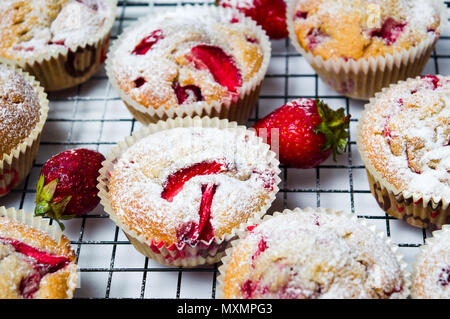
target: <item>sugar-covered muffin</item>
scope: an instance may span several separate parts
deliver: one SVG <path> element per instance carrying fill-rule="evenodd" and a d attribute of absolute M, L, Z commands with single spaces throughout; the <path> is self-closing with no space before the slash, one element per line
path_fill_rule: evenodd
<path fill-rule="evenodd" d="M 412 287 L 412 297 L 419 299 L 450 299 L 450 226 L 446 225 L 439 231 L 434 232 L 432 238 L 427 238 L 426 245 L 421 247 L 421 251 L 416 260 L 414 267 Z"/>
<path fill-rule="evenodd" d="M 203 127 L 192 125 L 201 119 L 191 119 L 185 118 L 179 122 L 170 120 L 167 125 L 171 127 L 164 129 L 161 122 L 155 127 L 156 131 L 144 133 L 129 146 L 123 148 L 107 159 L 102 175 L 106 179 L 104 188 L 107 193 L 100 192 L 102 202 L 112 218 L 137 245 L 137 249 L 149 257 L 170 265 L 191 265 L 205 262 L 197 257 L 207 258 L 211 261 L 217 261 L 223 253 L 229 240 L 237 230 L 257 220 L 265 214 L 277 191 L 279 169 L 275 154 L 252 132 L 243 127 L 237 127 L 231 123 L 202 118 Z"/>
<path fill-rule="evenodd" d="M 4 0 L 0 7 L 0 57 L 8 60 L 35 76 L 48 91 L 58 90 L 76 85 L 86 80 L 98 70 L 105 60 L 108 46 L 110 33 L 115 18 L 116 0 Z"/>
<path fill-rule="evenodd" d="M 419 226 L 440 225 L 448 222 L 450 194 L 450 77 L 429 75 L 395 85 L 377 95 L 366 108 L 361 120 L 358 132 L 358 147 L 369 174 L 369 178 L 372 190 L 383 209 L 396 217 L 403 218 Z M 380 193 L 382 188 L 387 188 L 393 196 Z M 418 208 L 413 212 L 414 207 Z"/>
<path fill-rule="evenodd" d="M 311 65 L 324 82 L 339 93 L 348 97 L 367 100 L 386 87 L 399 81 L 418 76 L 422 73 L 436 45 L 438 38 L 444 31 L 448 19 L 446 4 L 441 0 L 299 0 L 289 0 L 288 5 L 287 21 L 290 38 L 294 46 Z"/>
<path fill-rule="evenodd" d="M 174 117 L 174 114 L 203 115 L 218 111 L 217 115 L 235 120 L 238 113 L 247 118 L 255 104 L 254 100 L 267 68 L 270 57 L 270 43 L 263 30 L 250 19 L 230 9 L 197 6 L 177 9 L 158 16 L 142 20 L 125 32 L 116 43 L 108 60 L 108 74 L 113 84 L 119 92 L 132 113 L 136 115 L 136 111 L 147 114 L 147 118 L 137 115 L 138 120 L 149 122 L 156 118 Z"/>
<path fill-rule="evenodd" d="M 21 182 L 28 173 L 37 154 L 41 132 L 46 121 L 48 110 L 48 102 L 41 86 L 31 77 L 27 74 L 15 68 L 0 64 L 0 179 L 0 197 L 6 195 L 10 190 Z"/>
<path fill-rule="evenodd" d="M 70 245 L 69 240 L 63 234 L 56 239 L 57 230 L 51 229 L 37 219 L 33 222 L 32 214 L 12 209 L 7 210 L 1 207 L 0 212 L 0 299 L 65 299 L 72 298 L 75 287 L 76 277 L 76 256 Z M 24 214 L 32 215 L 26 217 L 28 224 L 20 221 Z M 17 218 L 11 218 L 12 214 Z"/>
<path fill-rule="evenodd" d="M 439 10 L 433 1 L 413 0 L 378 0 L 374 1 L 360 0 L 300 0 L 297 5 L 294 22 L 295 29 L 299 42 L 305 50 L 321 56 L 325 59 L 336 58 L 357 59 L 389 54 L 404 49 L 416 46 L 427 38 L 439 38 L 438 28 L 441 23 L 441 18 Z"/>
<path fill-rule="evenodd" d="M 405 298 L 409 291 L 407 275 L 403 271 L 405 265 L 400 263 L 391 246 L 386 242 L 386 238 L 379 236 L 370 228 L 353 218 L 341 213 L 326 211 L 322 209 L 311 209 L 303 210 L 297 209 L 293 211 L 286 210 L 282 213 L 275 213 L 273 217 L 266 217 L 264 221 L 255 227 L 252 227 L 235 242 L 223 260 L 224 266 L 220 268 L 221 273 L 219 290 L 225 299 L 244 298 L 248 299 L 267 298 L 295 299 L 360 298 L 388 299 Z"/>

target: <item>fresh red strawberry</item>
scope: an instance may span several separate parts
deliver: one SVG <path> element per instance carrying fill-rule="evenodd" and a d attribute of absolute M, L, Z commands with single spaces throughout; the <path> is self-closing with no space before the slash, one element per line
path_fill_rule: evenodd
<path fill-rule="evenodd" d="M 266 137 L 269 144 L 272 140 L 272 136 L 278 129 L 279 139 L 279 158 L 281 163 L 287 166 L 295 168 L 309 168 L 317 166 L 324 161 L 332 154 L 334 159 L 338 153 L 346 149 L 348 134 L 347 129 L 349 125 L 350 116 L 345 116 L 345 112 L 343 108 L 336 111 L 332 110 L 322 101 L 309 99 L 297 99 L 281 107 L 256 123 L 254 127 L 260 137 Z"/>
<path fill-rule="evenodd" d="M 216 5 L 224 7 L 230 7 L 238 10 L 254 20 L 265 30 L 270 38 L 275 39 L 279 39 L 286 38 L 288 35 L 286 20 L 286 4 L 284 0 L 216 0 Z"/>
<path fill-rule="evenodd" d="M 221 48 L 215 46 L 205 45 L 197 45 L 191 49 L 190 53 L 186 57 L 189 61 L 193 62 L 196 68 L 200 70 L 208 70 L 213 76 L 215 81 L 228 89 L 231 93 L 236 93 L 238 88 L 242 85 L 242 78 L 240 73 L 234 62 L 233 58 L 225 53 Z"/>
<path fill-rule="evenodd" d="M 103 155 L 95 151 L 86 149 L 75 149 L 60 153 L 46 162 L 42 168 L 40 177 L 37 186 L 35 216 L 42 216 L 46 215 L 57 221 L 62 229 L 65 229 L 60 220 L 66 220 L 78 215 L 85 215 L 94 209 L 98 204 L 100 200 L 98 196 L 97 181 L 102 163 L 105 159 Z"/>

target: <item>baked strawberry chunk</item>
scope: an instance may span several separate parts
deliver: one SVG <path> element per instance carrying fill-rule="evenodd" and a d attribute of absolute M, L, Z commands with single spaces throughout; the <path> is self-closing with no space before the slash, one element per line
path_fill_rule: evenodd
<path fill-rule="evenodd" d="M 308 42 L 308 47 L 310 50 L 314 50 L 314 49 L 328 38 L 328 35 L 322 32 L 321 30 L 317 29 L 311 29 L 307 36 Z"/>
<path fill-rule="evenodd" d="M 445 267 L 447 268 L 442 268 L 441 272 L 439 276 L 438 282 L 443 286 L 447 286 L 449 284 L 450 280 L 450 266 Z"/>
<path fill-rule="evenodd" d="M 425 80 L 431 86 L 433 90 L 435 90 L 439 87 L 441 86 L 440 80 L 437 76 L 433 75 L 426 75 L 421 78 Z"/>
<path fill-rule="evenodd" d="M 297 11 L 295 15 L 296 18 L 302 19 L 306 19 L 308 16 L 308 12 L 304 11 Z"/>
<path fill-rule="evenodd" d="M 245 300 L 246 299 L 251 299 L 253 296 L 257 288 L 257 284 L 253 283 L 251 280 L 247 280 L 242 284 L 241 289 L 242 293 L 243 292 Z"/>
<path fill-rule="evenodd" d="M 196 244 L 199 240 L 203 240 L 207 242 L 214 238 L 214 232 L 213 228 L 211 224 L 211 208 L 213 199 L 217 187 L 214 183 L 210 183 L 202 186 L 202 197 L 199 212 L 199 222 L 200 223 L 196 224 L 192 222 L 185 224 L 181 227 L 177 233 L 177 238 L 179 242 L 184 242 L 192 244 Z"/>
<path fill-rule="evenodd" d="M 136 88 L 138 88 L 145 84 L 146 82 L 146 80 L 142 77 L 138 77 L 134 82 Z"/>
<path fill-rule="evenodd" d="M 7 245 L 11 245 L 17 253 L 19 253 L 27 257 L 29 257 L 35 271 L 29 276 L 23 278 L 19 286 L 19 290 L 23 298 L 28 299 L 32 298 L 37 290 L 38 290 L 42 279 L 45 275 L 56 272 L 69 264 L 71 260 L 69 258 L 62 256 L 58 256 L 41 251 L 22 242 L 14 239 L 0 237 L 0 244 Z"/>
<path fill-rule="evenodd" d="M 396 21 L 392 18 L 387 18 L 383 23 L 381 28 L 373 30 L 371 33 L 372 38 L 373 37 L 378 37 L 384 39 L 385 42 L 389 45 L 391 45 L 395 43 L 407 24 L 407 23 L 398 22 Z"/>
<path fill-rule="evenodd" d="M 200 70 L 208 70 L 212 75 L 215 81 L 226 88 L 233 93 L 237 93 L 237 89 L 242 85 L 242 78 L 240 72 L 236 66 L 233 58 L 225 53 L 221 48 L 214 46 L 201 44 L 192 48 L 189 54 L 186 56 L 188 60 L 194 63 L 195 67 Z"/>
<path fill-rule="evenodd" d="M 268 248 L 267 242 L 262 238 L 258 244 L 258 249 L 254 255 L 252 257 L 252 261 L 253 261 L 262 253 Z"/>
<path fill-rule="evenodd" d="M 147 36 L 143 39 L 141 41 L 134 49 L 131 54 L 140 55 L 144 55 L 160 40 L 164 38 L 163 31 L 159 29 L 152 32 Z"/>
<path fill-rule="evenodd" d="M 179 170 L 168 177 L 161 195 L 162 198 L 170 202 L 172 202 L 174 198 L 183 188 L 185 183 L 196 176 L 216 174 L 222 173 L 226 171 L 225 165 L 220 162 L 217 161 L 213 162 L 203 162 L 195 164 L 189 167 L 184 168 Z"/>

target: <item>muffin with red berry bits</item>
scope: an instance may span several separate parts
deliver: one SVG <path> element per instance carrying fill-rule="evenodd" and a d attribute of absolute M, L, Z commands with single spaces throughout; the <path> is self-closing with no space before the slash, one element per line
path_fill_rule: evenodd
<path fill-rule="evenodd" d="M 229 8 L 201 6 L 186 6 L 177 8 L 155 17 L 146 17 L 129 28 L 116 42 L 108 55 L 107 64 L 107 74 L 113 86 L 135 118 L 145 124 L 180 116 L 205 116 L 225 118 L 243 123 L 248 119 L 256 104 L 264 76 L 267 70 L 271 52 L 270 42 L 266 34 L 254 21 L 240 13 Z"/>
<path fill-rule="evenodd" d="M 71 299 L 76 286 L 77 273 L 76 256 L 70 245 L 69 239 L 60 232 L 55 226 L 51 226 L 41 218 L 36 218 L 30 213 L 0 207 L 0 299 Z"/>
<path fill-rule="evenodd" d="M 271 39 L 282 39 L 288 36 L 286 21 L 286 4 L 285 0 L 216 0 L 216 5 L 224 7 L 229 7 L 237 10 L 254 19 L 266 32 Z"/>
<path fill-rule="evenodd" d="M 101 202 L 112 219 L 125 233 L 137 250 L 146 256 L 166 265 L 189 267 L 217 262 L 222 256 L 226 247 L 236 231 L 256 222 L 266 213 L 277 193 L 280 173 L 275 155 L 255 133 L 236 123 L 225 120 L 195 117 L 171 119 L 152 124 L 125 141 L 111 152 L 100 171 L 99 184 Z"/>
<path fill-rule="evenodd" d="M 303 55 L 316 71 L 324 82 L 341 94 L 352 98 L 369 99 L 377 92 L 393 83 L 417 76 L 422 72 L 447 21 L 446 6 L 442 0 L 330 0 L 289 0 L 287 22 L 291 41 L 299 52 Z"/>
<path fill-rule="evenodd" d="M 15 64 L 35 76 L 48 91 L 59 90 L 74 86 L 85 81 L 98 71 L 106 57 L 111 29 L 115 19 L 117 0 L 9 0 L 3 2 L 0 8 L 0 57 L 6 59 L 10 63 Z"/>
<path fill-rule="evenodd" d="M 405 271 L 406 265 L 396 253 L 396 249 L 383 234 L 375 232 L 375 227 L 369 227 L 352 215 L 318 208 L 301 210 L 297 208 L 293 211 L 287 210 L 267 217 L 257 226 L 249 227 L 247 232 L 240 234 L 240 238 L 232 242 L 232 248 L 227 250 L 227 256 L 222 260 L 223 264 L 219 269 L 220 273 L 218 290 L 219 298 L 232 299 L 370 299 L 399 299 L 408 297 L 410 283 L 409 274 Z"/>
<path fill-rule="evenodd" d="M 426 245 L 422 246 L 419 254 L 413 266 L 412 290 L 411 297 L 417 299 L 450 299 L 450 225 L 444 225 L 442 230 L 433 232 L 433 238 L 426 238 Z"/>
<path fill-rule="evenodd" d="M 414 226 L 437 228 L 450 222 L 450 145 L 450 76 L 428 75 L 396 84 L 377 94 L 365 108 L 358 127 L 357 140 L 358 148 L 365 165 L 372 193 L 382 209 L 394 217 L 403 219 Z"/>
<path fill-rule="evenodd" d="M 11 66 L 0 64 L 0 197 L 5 196 L 27 176 L 37 155 L 40 141 L 40 137 L 47 118 L 48 110 L 48 101 L 43 89 L 35 79 L 24 72 Z"/>

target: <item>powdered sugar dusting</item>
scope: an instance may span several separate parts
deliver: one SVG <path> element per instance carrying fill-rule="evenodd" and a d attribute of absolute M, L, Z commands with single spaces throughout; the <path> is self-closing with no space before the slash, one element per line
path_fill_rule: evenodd
<path fill-rule="evenodd" d="M 229 297 L 260 298 L 339 298 L 399 298 L 405 288 L 400 266 L 393 252 L 383 239 L 358 222 L 344 216 L 334 213 L 296 211 L 282 214 L 263 222 L 241 240 L 233 252 L 231 259 L 244 254 L 245 258 L 240 260 L 239 267 L 250 270 L 238 279 L 229 276 L 234 270 L 227 269 L 225 281 L 225 285 L 235 285 L 242 295 Z M 245 282 L 250 282 L 252 287 L 251 293 L 241 285 Z M 263 238 L 266 247 L 262 252 L 260 243 Z"/>
<path fill-rule="evenodd" d="M 40 107 L 38 95 L 32 85 L 21 75 L 14 72 L 3 65 L 0 65 L 0 159 L 7 154 L 19 144 L 23 142 L 29 135 L 39 121 L 40 117 Z"/>
<path fill-rule="evenodd" d="M 5 49 L 3 55 L 10 57 L 26 57 L 62 51 L 67 47 L 73 47 L 95 38 L 114 9 L 109 1 L 101 0 L 68 0 L 64 1 L 44 0 L 34 0 L 27 3 L 15 0 L 8 0 L 0 9 L 0 16 L 4 17 L 0 23 L 0 37 L 4 43 L 11 43 Z"/>
<path fill-rule="evenodd" d="M 388 90 L 378 98 L 374 105 L 368 110 L 364 121 L 362 134 L 363 142 L 361 146 L 377 170 L 392 184 L 398 189 L 443 199 L 450 201 L 450 78 L 441 76 L 428 76 L 423 78 L 398 85 Z"/>
<path fill-rule="evenodd" d="M 427 244 L 422 250 L 422 254 L 419 258 L 416 265 L 416 272 L 414 280 L 414 289 L 419 298 L 450 299 L 450 229 L 446 228 L 445 230 L 441 231 L 439 236 L 434 238 L 431 244 Z"/>
<path fill-rule="evenodd" d="M 112 62 L 114 75 L 119 86 L 129 94 L 135 100 L 146 107 L 161 108 L 170 108 L 178 106 L 173 86 L 178 82 L 181 86 L 194 85 L 201 89 L 201 94 L 206 102 L 219 101 L 231 98 L 234 93 L 228 91 L 226 87 L 219 84 L 209 70 L 189 61 L 188 56 L 192 49 L 199 45 L 213 46 L 221 49 L 230 57 L 242 76 L 243 81 L 250 81 L 260 69 L 263 58 L 263 51 L 258 42 L 258 38 L 250 28 L 242 23 L 230 23 L 230 18 L 222 9 L 212 10 L 202 7 L 195 7 L 172 11 L 145 21 L 128 31 L 119 39 L 120 43 L 114 53 L 114 58 Z M 143 40 L 158 31 L 158 39 L 150 39 L 151 47 L 142 54 L 136 54 L 135 49 Z M 144 80 L 138 87 L 135 83 L 136 79 Z"/>
<path fill-rule="evenodd" d="M 332 0 L 323 1 L 299 0 L 296 8 L 295 27 L 299 40 L 303 47 L 321 55 L 326 59 L 333 57 L 342 57 L 356 59 L 374 56 L 416 46 L 425 39 L 433 39 L 439 36 L 440 12 L 442 4 L 434 0 Z"/>
<path fill-rule="evenodd" d="M 176 128 L 153 134 L 139 141 L 125 152 L 114 167 L 110 184 L 110 200 L 117 215 L 135 231 L 150 239 L 176 242 L 175 235 L 182 225 L 191 222 L 199 224 L 199 211 L 202 194 L 202 186 L 212 182 L 217 185 L 211 208 L 211 223 L 215 236 L 221 236 L 248 219 L 262 207 L 268 195 L 268 188 L 274 187 L 276 169 L 262 151 L 260 142 L 246 134 L 240 133 L 235 129 L 197 128 Z M 196 176 L 185 183 L 181 191 L 170 202 L 161 197 L 166 182 L 169 176 L 181 169 L 200 163 L 210 163 L 217 161 L 221 163 L 227 168 L 224 173 Z M 160 225 L 157 229 L 148 225 Z"/>

